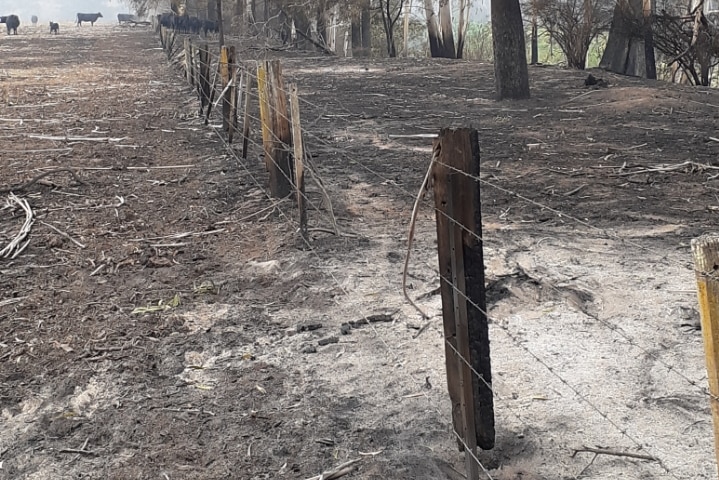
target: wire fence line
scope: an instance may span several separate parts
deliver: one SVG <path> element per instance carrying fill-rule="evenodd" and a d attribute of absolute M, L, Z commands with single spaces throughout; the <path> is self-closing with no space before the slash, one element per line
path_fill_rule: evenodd
<path fill-rule="evenodd" d="M 680 478 L 666 466 L 665 462 L 645 447 L 644 442 L 630 433 L 584 395 L 554 368 L 546 363 L 530 349 L 500 321 L 494 320 L 493 324 L 498 326 L 515 345 L 527 353 L 531 358 L 572 391 L 577 398 L 605 420 L 610 425 L 634 444 L 638 449 L 649 452 L 667 474 L 675 478 Z M 599 234 L 625 243 L 641 250 L 663 256 L 665 255 L 630 239 L 623 237 L 584 220 L 491 182 L 477 176 L 470 175 L 446 164 L 442 165 L 469 177 L 476 182 L 496 189 L 512 196 L 524 202 L 551 212 L 561 218 L 566 218 Z M 657 361 L 670 371 L 676 374 L 689 384 L 714 400 L 718 400 L 699 387 L 699 383 L 684 375 L 679 368 L 665 362 L 654 353 L 646 349 L 636 340 L 619 327 L 595 315 L 591 316 L 610 331 L 615 332 L 631 345 Z M 318 145 L 329 147 L 345 159 L 386 181 L 388 185 L 404 196 L 414 199 L 415 195 L 370 167 L 357 158 L 353 158 L 327 141 L 303 128 L 302 133 L 306 138 L 311 139 Z M 237 162 L 271 201 L 272 197 L 249 167 L 225 139 L 221 128 L 211 123 L 210 128 L 214 131 L 234 157 Z M 486 381 L 483 376 L 472 367 L 470 360 L 466 358 L 445 338 L 445 343 L 463 363 L 470 367 L 473 373 L 492 393 L 495 398 L 500 398 L 490 382 Z M 465 296 L 452 280 L 447 278 L 437 271 L 439 279 L 446 283 L 474 308 L 490 318 L 485 310 Z M 451 217 L 435 207 L 435 214 L 444 216 L 447 220 L 482 242 L 482 236 L 477 234 L 459 220 Z M 459 434 L 454 430 L 455 435 L 464 446 L 466 454 L 473 458 L 482 471 L 491 479 L 490 473 Z M 376 328 L 370 323 L 373 332 L 385 347 L 387 354 L 395 360 L 399 360 L 395 352 Z M 297 225 L 297 221 L 278 204 L 277 210 L 290 224 Z M 305 244 L 314 257 L 321 261 L 321 256 L 309 240 L 305 239 Z M 322 209 L 315 205 L 304 192 L 302 195 L 307 202 L 318 214 L 322 214 Z M 246 67 L 243 72 L 247 79 L 252 79 L 257 83 L 258 77 Z M 334 274 L 330 272 L 333 281 L 343 292 L 348 293 Z M 323 108 L 299 96 L 301 102 L 316 109 Z M 262 149 L 263 145 L 257 141 L 249 139 L 249 144 L 255 148 Z M 261 118 L 248 113 L 248 118 L 259 124 L 263 122 Z M 291 122 L 289 117 L 280 111 L 272 112 Z M 254 100 L 259 101 L 259 94 L 247 92 Z M 410 372 L 404 371 L 412 383 L 416 383 Z M 234 128 L 236 133 L 241 134 L 239 127 L 230 124 L 230 128 Z M 549 282 L 549 286 L 559 293 L 562 291 Z M 274 133 L 270 131 L 274 141 L 281 141 Z M 221 101 L 221 94 L 215 104 L 215 108 Z M 266 158 L 265 161 L 275 162 L 274 158 Z M 438 413 L 442 414 L 441 409 L 433 405 Z M 293 182 L 289 175 L 285 175 L 287 181 Z M 425 393 L 431 405 L 431 397 Z M 524 424 L 528 424 L 525 420 L 519 419 Z M 684 263 L 674 262 L 684 267 Z M 215 80 L 211 81 L 215 89 Z"/>

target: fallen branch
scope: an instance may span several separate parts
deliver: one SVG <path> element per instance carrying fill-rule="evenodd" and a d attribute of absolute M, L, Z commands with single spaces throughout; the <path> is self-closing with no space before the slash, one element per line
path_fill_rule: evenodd
<path fill-rule="evenodd" d="M 42 221 L 40 221 L 40 223 L 50 228 L 61 235 L 69 240 L 78 246 L 83 249 L 87 247 L 86 246 L 78 241 L 74 239 L 68 234 L 58 229 L 52 225 Z"/>
<path fill-rule="evenodd" d="M 426 190 L 429 188 L 429 183 L 432 172 L 433 166 L 439 155 L 439 143 L 437 143 L 434 148 L 428 169 L 419 190 L 413 206 L 410 223 L 408 238 L 407 251 L 404 264 L 402 279 L 402 290 L 405 298 L 421 315 L 426 321 L 430 318 L 410 297 L 407 290 L 407 277 L 411 252 L 414 236 L 419 203 Z"/>
<path fill-rule="evenodd" d="M 25 190 L 43 178 L 49 175 L 65 171 L 69 172 L 78 183 L 85 185 L 87 185 L 87 183 L 81 180 L 73 170 L 69 168 L 59 168 L 44 172 L 25 183 L 18 186 L 12 187 L 8 187 L 0 190 L 0 194 L 11 192 L 19 192 Z"/>
<path fill-rule="evenodd" d="M 0 258 L 15 258 L 26 248 L 29 243 L 29 240 L 21 246 L 19 246 L 21 242 L 27 238 L 34 222 L 34 214 L 27 201 L 16 196 L 15 194 L 11 193 L 8 199 L 8 205 L 13 202 L 21 207 L 25 212 L 25 220 L 20 230 L 14 239 L 4 248 L 0 252 Z"/>
<path fill-rule="evenodd" d="M 26 136 L 30 138 L 43 140 L 73 142 L 89 141 L 100 142 L 119 142 L 128 139 L 128 137 L 81 137 L 59 136 L 55 136 L 37 135 L 31 134 Z"/>
<path fill-rule="evenodd" d="M 339 478 L 352 472 L 356 468 L 356 464 L 362 460 L 362 458 L 358 458 L 344 463 L 338 466 L 332 470 L 328 471 L 316 476 L 309 478 L 305 480 L 334 480 Z"/>
<path fill-rule="evenodd" d="M 593 453 L 597 455 L 603 454 L 604 455 L 623 457 L 646 460 L 654 461 L 658 461 L 658 459 L 651 455 L 620 451 L 611 449 L 589 447 L 583 446 L 583 447 L 575 449 L 572 455 L 572 458 L 576 456 L 577 453 Z"/>

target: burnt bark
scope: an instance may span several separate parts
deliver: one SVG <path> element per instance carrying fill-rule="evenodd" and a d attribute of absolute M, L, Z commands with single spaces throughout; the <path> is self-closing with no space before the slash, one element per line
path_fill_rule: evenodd
<path fill-rule="evenodd" d="M 446 58 L 455 59 L 456 57 L 456 52 L 452 27 L 451 10 L 451 5 L 450 0 L 440 0 L 439 16 L 441 33 L 442 57 Z"/>
<path fill-rule="evenodd" d="M 442 49 L 439 28 L 437 20 L 437 16 L 434 10 L 432 0 L 424 0 L 427 30 L 428 30 L 428 38 L 430 50 L 430 56 L 434 58 L 437 57 L 441 57 Z"/>
<path fill-rule="evenodd" d="M 637 21 L 642 17 L 642 0 L 618 0 L 613 13 L 613 18 L 606 46 L 599 67 L 612 72 L 626 75 L 646 77 L 646 62 L 645 57 L 646 51 L 643 38 L 636 35 L 633 19 Z"/>
<path fill-rule="evenodd" d="M 519 0 L 491 0 L 491 13 L 493 38 L 495 81 L 498 99 L 526 99 L 530 96 L 523 24 Z"/>

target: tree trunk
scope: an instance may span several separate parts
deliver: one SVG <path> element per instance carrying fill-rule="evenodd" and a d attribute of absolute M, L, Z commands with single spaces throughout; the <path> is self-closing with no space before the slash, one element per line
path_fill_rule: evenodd
<path fill-rule="evenodd" d="M 219 30 L 219 45 L 222 46 L 224 45 L 224 30 L 222 12 L 222 0 L 216 0 L 217 12 L 217 22 Z"/>
<path fill-rule="evenodd" d="M 207 19 L 211 21 L 216 21 L 217 19 L 217 5 L 215 1 L 213 0 L 208 0 L 207 5 Z"/>
<path fill-rule="evenodd" d="M 312 31 L 310 22 L 306 15 L 303 11 L 297 11 L 293 16 L 296 31 L 299 32 L 297 36 L 297 44 L 300 49 L 310 50 L 314 47 L 307 39 L 312 37 Z"/>
<path fill-rule="evenodd" d="M 364 0 L 361 7 L 361 16 L 360 20 L 361 28 L 361 34 L 362 48 L 366 57 L 371 56 L 371 19 L 370 0 Z"/>
<path fill-rule="evenodd" d="M 406 0 L 407 4 L 405 8 L 403 23 L 403 48 L 404 56 L 407 57 L 409 56 L 408 51 L 409 23 L 410 14 L 412 6 L 412 0 Z"/>
<path fill-rule="evenodd" d="M 440 0 L 439 18 L 442 42 L 442 57 L 446 58 L 455 59 L 456 55 L 451 14 L 451 4 L 450 0 Z"/>
<path fill-rule="evenodd" d="M 520 6 L 518 0 L 491 0 L 491 14 L 493 38 L 495 81 L 498 98 L 525 99 L 530 97 L 524 33 Z"/>
<path fill-rule="evenodd" d="M 654 5 L 652 0 L 643 0 L 644 30 L 645 61 L 646 67 L 646 78 L 656 80 L 656 65 L 652 27 L 654 11 Z"/>
<path fill-rule="evenodd" d="M 538 58 L 538 30 L 536 10 L 533 13 L 531 27 L 531 64 L 536 65 L 539 63 Z"/>
<path fill-rule="evenodd" d="M 427 26 L 430 51 L 430 56 L 434 58 L 436 57 L 440 57 L 442 52 L 441 41 L 437 20 L 437 16 L 434 9 L 432 0 L 424 0 L 425 13 Z"/>
<path fill-rule="evenodd" d="M 646 65 L 644 40 L 635 37 L 632 33 L 633 27 L 629 18 L 639 19 L 642 11 L 642 0 L 619 0 L 616 4 L 606 46 L 599 67 L 609 71 L 625 75 L 646 77 Z"/>
<path fill-rule="evenodd" d="M 458 35 L 456 54 L 456 58 L 461 59 L 463 56 L 463 50 L 465 42 L 467 28 L 468 24 L 469 8 L 469 0 L 459 0 L 459 12 Z"/>

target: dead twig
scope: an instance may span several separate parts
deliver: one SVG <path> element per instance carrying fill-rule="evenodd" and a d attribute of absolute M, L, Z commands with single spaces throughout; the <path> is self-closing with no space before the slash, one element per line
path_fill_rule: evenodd
<path fill-rule="evenodd" d="M 420 201 L 428 187 L 429 182 L 434 164 L 439 155 L 439 143 L 434 148 L 430 163 L 421 186 L 416 197 L 411 216 L 408 238 L 407 252 L 405 258 L 402 280 L 402 290 L 405 298 L 421 315 L 426 321 L 430 318 L 410 297 L 407 290 L 407 278 L 408 270 L 415 230 L 417 215 Z"/>
<path fill-rule="evenodd" d="M 334 480 L 339 478 L 352 472 L 356 468 L 356 464 L 362 460 L 362 458 L 358 458 L 344 463 L 338 466 L 332 470 L 328 471 L 316 476 L 305 479 L 307 480 Z"/>
<path fill-rule="evenodd" d="M 25 183 L 18 186 L 3 188 L 5 189 L 0 189 L 0 194 L 7 193 L 12 191 L 17 192 L 23 191 L 25 190 L 43 178 L 49 175 L 65 171 L 69 172 L 78 183 L 85 185 L 87 185 L 87 183 L 81 180 L 73 170 L 69 168 L 59 168 L 44 172 Z"/>
<path fill-rule="evenodd" d="M 627 452 L 604 448 L 596 448 L 583 446 L 583 447 L 575 449 L 572 455 L 572 458 L 576 456 L 577 453 L 593 453 L 597 455 L 606 455 L 646 460 L 653 461 L 659 461 L 656 457 L 646 454 L 640 454 L 631 452 Z"/>
<path fill-rule="evenodd" d="M 85 245 L 74 239 L 68 234 L 60 230 L 54 226 L 43 221 L 38 222 L 50 228 L 62 236 L 66 238 L 82 249 L 84 249 L 87 247 Z"/>

